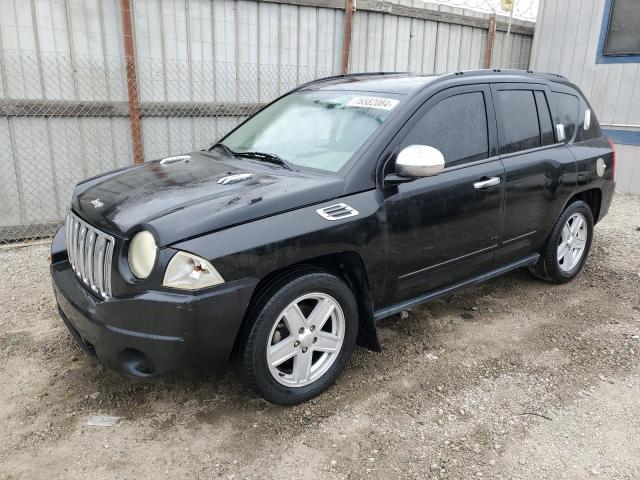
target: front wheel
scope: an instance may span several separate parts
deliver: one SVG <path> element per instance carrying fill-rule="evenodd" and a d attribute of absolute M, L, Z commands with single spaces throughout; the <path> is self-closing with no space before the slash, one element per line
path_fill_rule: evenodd
<path fill-rule="evenodd" d="M 342 372 L 355 347 L 358 323 L 358 311 L 354 297 L 349 287 L 339 278 L 324 272 L 312 272 L 297 276 L 273 290 L 264 304 L 255 308 L 243 348 L 241 360 L 243 373 L 248 383 L 268 401 L 282 405 L 294 405 L 318 395 L 332 384 Z"/>
<path fill-rule="evenodd" d="M 541 252 L 541 256 L 537 264 L 530 271 L 537 277 L 553 283 L 563 283 L 571 280 L 580 272 L 588 256 L 592 240 L 594 224 L 593 216 L 590 207 L 584 201 L 574 201 L 562 213 Z"/>

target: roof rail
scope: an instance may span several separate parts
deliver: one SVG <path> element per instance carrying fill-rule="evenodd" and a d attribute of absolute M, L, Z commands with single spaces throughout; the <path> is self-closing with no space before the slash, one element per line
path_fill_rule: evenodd
<path fill-rule="evenodd" d="M 341 74 L 324 77 L 312 80 L 296 87 L 291 91 L 297 91 L 306 87 L 320 83 L 336 79 L 346 79 L 350 78 L 372 76 L 396 75 L 439 76 L 437 81 L 440 82 L 455 77 L 468 76 L 475 77 L 479 76 L 502 75 L 517 75 L 525 77 L 545 79 L 552 81 L 556 81 L 571 83 L 565 76 L 559 74 L 542 72 L 535 72 L 531 70 L 494 68 L 492 69 L 481 69 L 451 72 L 428 74 L 421 74 L 413 72 L 386 72 L 382 71 Z"/>
<path fill-rule="evenodd" d="M 569 81 L 567 77 L 563 75 L 554 73 L 546 72 L 536 72 L 530 71 L 530 73 L 533 73 L 540 76 L 547 76 L 556 78 L 561 79 L 567 81 Z"/>
<path fill-rule="evenodd" d="M 298 86 L 295 90 L 297 90 L 309 85 L 317 83 L 334 79 L 354 77 L 368 76 L 389 75 L 406 74 L 410 74 L 411 72 L 402 71 L 392 72 L 378 71 L 376 72 L 364 72 L 341 74 L 333 75 L 325 77 L 318 78 L 305 83 Z"/>
<path fill-rule="evenodd" d="M 514 75 L 524 75 L 536 77 L 545 77 L 557 80 L 570 81 L 564 76 L 559 74 L 543 72 L 536 72 L 531 70 L 511 69 L 506 69 L 494 68 L 492 69 L 481 69 L 451 72 L 443 74 L 438 74 L 444 77 L 451 76 L 461 76 L 465 75 L 474 76 L 493 75 L 497 74 Z"/>

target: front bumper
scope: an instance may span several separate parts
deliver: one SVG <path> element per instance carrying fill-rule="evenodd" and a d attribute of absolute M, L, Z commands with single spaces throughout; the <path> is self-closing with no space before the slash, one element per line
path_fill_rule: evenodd
<path fill-rule="evenodd" d="M 200 293 L 178 293 L 159 291 L 150 291 L 124 298 L 99 299 L 87 290 L 79 281 L 69 262 L 57 253 L 51 266 L 53 288 L 61 317 L 79 345 L 106 367 L 138 378 L 207 376 L 222 369 L 227 365 L 255 285 L 253 280 L 231 282 Z"/>

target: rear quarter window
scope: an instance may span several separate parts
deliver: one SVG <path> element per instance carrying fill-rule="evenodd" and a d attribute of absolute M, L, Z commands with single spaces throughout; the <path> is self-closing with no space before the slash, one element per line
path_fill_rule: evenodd
<path fill-rule="evenodd" d="M 578 142 L 586 141 L 591 139 L 603 137 L 603 134 L 595 113 L 583 97 L 581 97 L 579 119 L 575 141 Z M 590 109 L 590 124 L 588 129 L 584 130 L 585 112 Z"/>
<path fill-rule="evenodd" d="M 577 96 L 565 93 L 556 92 L 552 92 L 553 101 L 554 101 L 556 109 L 556 123 L 562 123 L 565 128 L 565 136 L 567 142 L 572 140 L 577 127 L 578 121 L 580 102 Z"/>

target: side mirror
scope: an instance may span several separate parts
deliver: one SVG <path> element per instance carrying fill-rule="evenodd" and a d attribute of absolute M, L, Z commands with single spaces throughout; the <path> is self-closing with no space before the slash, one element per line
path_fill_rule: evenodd
<path fill-rule="evenodd" d="M 397 156 L 395 164 L 396 174 L 402 177 L 417 178 L 437 175 L 443 171 L 445 166 L 445 162 L 443 154 L 437 149 L 433 147 L 422 145 L 410 145 L 401 150 Z"/>

